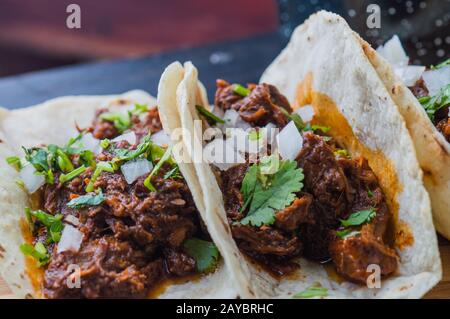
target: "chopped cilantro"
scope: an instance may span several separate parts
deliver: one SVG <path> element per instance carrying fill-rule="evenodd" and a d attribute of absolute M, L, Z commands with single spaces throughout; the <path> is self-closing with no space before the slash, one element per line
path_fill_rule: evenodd
<path fill-rule="evenodd" d="M 131 112 L 121 113 L 123 112 L 106 112 L 101 114 L 100 115 L 100 119 L 104 120 L 105 121 L 112 122 L 116 128 L 121 134 L 131 126 Z"/>
<path fill-rule="evenodd" d="M 174 165 L 174 167 L 172 169 L 165 173 L 164 178 L 165 179 L 170 179 L 168 178 L 177 179 L 182 179 L 182 176 L 179 170 L 179 166 L 178 165 Z"/>
<path fill-rule="evenodd" d="M 418 99 L 426 111 L 430 119 L 434 122 L 435 113 L 442 108 L 450 103 L 450 83 L 445 86 L 441 88 L 437 94 L 433 96 L 428 96 L 422 97 Z"/>
<path fill-rule="evenodd" d="M 101 139 L 100 145 L 102 149 L 106 149 L 110 146 L 111 142 L 109 139 L 103 139 L 102 141 Z"/>
<path fill-rule="evenodd" d="M 151 191 L 156 191 L 155 187 L 151 184 L 151 178 L 156 174 L 157 174 L 160 169 L 165 162 L 170 160 L 172 151 L 172 145 L 170 145 L 166 150 L 162 157 L 160 158 L 158 162 L 154 167 L 150 174 L 148 176 L 144 181 L 144 185 Z"/>
<path fill-rule="evenodd" d="M 203 273 L 209 273 L 214 271 L 218 263 L 219 259 L 219 252 L 217 248 L 213 242 L 203 240 L 195 238 L 189 238 L 184 243 L 184 248 L 189 255 L 195 259 L 196 263 L 196 268 L 198 272 Z"/>
<path fill-rule="evenodd" d="M 295 113 L 289 113 L 286 109 L 282 108 L 280 108 L 281 111 L 288 119 L 293 121 L 299 131 L 300 132 L 301 132 L 305 129 L 306 125 L 303 121 L 299 114 Z"/>
<path fill-rule="evenodd" d="M 347 150 L 343 149 L 338 149 L 334 151 L 334 155 L 336 156 L 349 157 L 349 154 Z"/>
<path fill-rule="evenodd" d="M 30 256 L 37 260 L 38 262 L 38 267 L 41 267 L 45 265 L 49 262 L 50 258 L 46 248 L 43 243 L 39 242 L 37 242 L 34 246 L 31 245 L 26 243 L 26 244 L 21 244 L 20 249 L 24 255 Z"/>
<path fill-rule="evenodd" d="M 370 208 L 370 209 L 363 210 L 353 213 L 345 220 L 341 220 L 341 225 L 345 227 L 352 226 L 356 226 L 369 222 L 376 216 L 376 212 L 374 208 Z"/>
<path fill-rule="evenodd" d="M 114 163 L 101 161 L 97 163 L 95 171 L 94 171 L 88 184 L 86 187 L 86 192 L 90 192 L 94 191 L 94 184 L 95 182 L 102 172 L 108 172 L 113 173 L 117 167 L 113 164 Z"/>
<path fill-rule="evenodd" d="M 216 125 L 214 124 L 219 123 L 223 124 L 226 122 L 208 110 L 204 107 L 200 105 L 196 105 L 196 108 L 199 114 L 205 118 L 207 122 L 211 125 Z"/>
<path fill-rule="evenodd" d="M 368 189 L 367 188 L 367 193 L 369 198 L 373 198 L 374 196 L 374 194 L 372 190 Z"/>
<path fill-rule="evenodd" d="M 86 169 L 86 168 L 84 165 L 77 168 L 66 174 L 61 174 L 59 178 L 59 182 L 62 184 L 66 182 L 67 181 L 71 180 L 76 177 L 83 173 Z"/>
<path fill-rule="evenodd" d="M 6 157 L 6 162 L 13 167 L 18 171 L 20 171 L 22 168 L 22 163 L 21 158 L 20 158 L 16 156 Z"/>
<path fill-rule="evenodd" d="M 67 204 L 68 207 L 78 209 L 87 206 L 95 206 L 99 205 L 104 202 L 105 198 L 105 197 L 100 189 L 100 191 L 98 194 L 92 193 L 94 194 L 87 194 L 73 199 L 69 202 Z"/>
<path fill-rule="evenodd" d="M 262 182 L 258 177 L 260 174 L 260 165 L 256 164 L 252 165 L 244 178 L 241 188 L 241 192 L 244 197 L 244 209 L 249 207 L 248 212 L 245 218 L 240 221 L 245 225 L 250 224 L 254 226 L 269 225 L 275 221 L 275 211 L 287 207 L 295 198 L 295 193 L 300 191 L 303 186 L 302 181 L 304 176 L 301 168 L 297 168 L 297 163 L 294 161 L 285 160 L 280 162 L 279 170 L 272 175 L 268 175 Z"/>
<path fill-rule="evenodd" d="M 323 297 L 328 296 L 328 289 L 324 287 L 322 287 L 319 283 L 315 283 L 303 291 L 294 295 L 293 298 L 306 298 L 319 297 Z"/>
<path fill-rule="evenodd" d="M 303 130 L 304 131 L 319 131 L 319 130 L 323 132 L 323 133 L 327 133 L 330 129 L 330 127 L 319 125 L 312 125 L 309 123 L 308 122 Z"/>
<path fill-rule="evenodd" d="M 439 69 L 448 65 L 450 65 L 450 58 L 440 63 L 435 66 L 434 66 L 429 67 L 433 70 Z"/>
<path fill-rule="evenodd" d="M 233 84 L 233 92 L 241 96 L 245 97 L 251 93 L 251 91 L 247 88 L 239 84 Z"/>
<path fill-rule="evenodd" d="M 344 229 L 342 230 L 336 231 L 336 234 L 339 238 L 344 239 L 351 237 L 355 237 L 360 235 L 360 231 L 357 231 L 349 229 Z"/>
<path fill-rule="evenodd" d="M 47 243 L 55 242 L 53 243 L 59 242 L 63 228 L 62 220 L 63 216 L 62 214 L 51 215 L 41 210 L 31 210 L 30 208 L 26 208 L 25 213 L 31 229 L 34 229 L 34 223 L 33 219 L 43 224 L 47 229 Z"/>
<path fill-rule="evenodd" d="M 249 133 L 248 137 L 250 141 L 255 141 L 260 140 L 263 136 L 262 132 L 263 131 L 254 129 Z"/>

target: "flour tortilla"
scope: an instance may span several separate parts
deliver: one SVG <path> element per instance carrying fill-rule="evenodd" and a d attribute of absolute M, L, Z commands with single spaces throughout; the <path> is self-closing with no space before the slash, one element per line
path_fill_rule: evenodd
<path fill-rule="evenodd" d="M 351 128 L 355 138 L 345 144 L 352 155 L 359 155 L 357 145 L 363 147 L 375 158 L 381 155 L 391 163 L 394 170 L 391 175 L 381 167 L 374 167 L 369 157 L 369 163 L 380 180 L 382 185 L 399 184 L 398 190 L 382 187 L 385 193 L 394 193 L 397 206 L 395 232 L 401 239 L 405 232 L 409 233 L 411 242 L 407 245 L 396 247 L 400 259 L 398 272 L 383 280 L 380 289 L 371 289 L 347 282 L 335 282 L 320 264 L 299 258 L 300 268 L 294 279 L 275 280 L 249 263 L 239 252 L 243 264 L 250 269 L 250 280 L 241 283 L 254 289 L 259 297 L 289 298 L 317 282 L 328 289 L 328 298 L 420 298 L 441 279 L 442 274 L 436 236 L 432 221 L 429 197 L 423 185 L 421 171 L 415 156 L 414 147 L 403 120 L 389 94 L 365 55 L 357 38 L 344 20 L 335 14 L 322 11 L 311 17 L 295 30 L 289 43 L 263 74 L 261 81 L 275 85 L 295 107 L 299 84 L 311 76 L 314 90 L 330 97 Z M 199 118 L 193 107 L 201 101 L 196 93 L 197 70 L 188 62 L 185 66 L 185 79 L 191 78 L 191 83 L 177 91 L 178 106 L 183 126 L 193 132 L 193 122 Z M 219 219 L 226 220 L 226 215 L 220 191 L 211 169 L 202 164 L 194 164 L 205 198 L 205 204 L 208 214 L 219 214 Z M 231 234 L 227 234 L 223 241 L 234 242 Z M 313 107 L 319 109 L 323 106 L 313 99 Z M 230 254 L 237 253 L 234 247 Z"/>
<path fill-rule="evenodd" d="M 25 259 L 18 247 L 24 242 L 18 222 L 24 217 L 24 210 L 28 203 L 28 196 L 25 191 L 21 190 L 15 182 L 18 178 L 18 173 L 5 162 L 6 157 L 14 155 L 22 156 L 21 146 L 32 146 L 51 143 L 61 145 L 65 144 L 69 138 L 76 135 L 75 123 L 82 128 L 90 125 L 97 109 L 107 107 L 111 110 L 130 108 L 136 103 L 146 104 L 151 107 L 156 106 L 156 100 L 145 92 L 136 90 L 119 95 L 99 96 L 76 96 L 60 97 L 32 107 L 11 111 L 0 108 L 0 177 L 0 207 L 1 211 L 0 222 L 0 276 L 6 281 L 16 297 L 21 298 L 37 298 L 41 297 L 40 291 L 34 291 L 26 272 Z M 232 284 L 228 279 L 230 276 L 222 261 L 217 270 L 213 273 L 195 281 L 169 286 L 158 298 L 236 298 L 238 294 Z M 197 180 L 190 169 L 184 165 L 180 165 L 180 169 L 192 192 L 196 199 L 198 187 Z M 203 206 L 198 206 L 199 211 L 204 211 Z M 163 128 L 167 129 L 165 121 L 163 121 Z"/>
<path fill-rule="evenodd" d="M 405 121 L 410 134 L 413 140 L 418 160 L 424 174 L 423 180 L 426 188 L 430 196 L 433 213 L 434 224 L 438 232 L 450 240 L 450 145 L 436 128 L 430 120 L 425 110 L 413 94 L 395 74 L 390 64 L 383 58 L 366 42 L 362 39 L 358 37 L 365 54 L 384 84 L 391 97 L 398 107 L 398 109 Z"/>

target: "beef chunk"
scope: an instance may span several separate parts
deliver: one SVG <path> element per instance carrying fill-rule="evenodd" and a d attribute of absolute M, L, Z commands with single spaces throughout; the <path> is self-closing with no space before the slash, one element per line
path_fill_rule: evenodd
<path fill-rule="evenodd" d="M 335 236 L 330 243 L 330 253 L 338 273 L 342 275 L 349 280 L 365 284 L 367 277 L 371 274 L 366 272 L 367 268 L 370 264 L 376 264 L 380 266 L 382 275 L 388 275 L 396 270 L 398 261 L 395 251 L 386 244 L 386 236 L 391 215 L 385 201 L 381 188 L 375 175 L 364 158 L 357 158 L 353 160 L 347 159 L 340 159 L 339 163 L 346 173 L 349 179 L 352 189 L 352 196 L 353 200 L 349 206 L 349 212 L 355 212 L 370 208 L 375 208 L 376 212 L 375 218 L 369 223 L 362 226 L 360 230 L 360 235 L 342 239 Z"/>
<path fill-rule="evenodd" d="M 166 257 L 168 272 L 176 276 L 184 276 L 195 272 L 196 263 L 194 259 L 186 254 L 185 253 L 169 249 L 168 249 L 166 253 Z"/>
<path fill-rule="evenodd" d="M 430 95 L 429 94 L 428 89 L 427 89 L 424 81 L 422 77 L 421 77 L 413 86 L 409 88 L 412 92 L 416 98 L 419 98 Z"/>
<path fill-rule="evenodd" d="M 161 259 L 152 260 L 142 251 L 133 247 L 130 243 L 118 241 L 114 237 L 108 236 L 97 240 L 85 241 L 79 251 L 75 253 L 68 251 L 58 254 L 54 253 L 53 257 L 45 273 L 44 284 L 44 295 L 48 298 L 145 298 L 149 288 L 162 278 L 163 270 L 163 263 Z M 80 270 L 80 288 L 70 288 L 66 283 L 73 282 L 68 271 L 69 265 L 77 265 Z"/>
<path fill-rule="evenodd" d="M 447 141 L 448 142 L 450 143 L 450 118 L 446 118 L 448 119 L 443 119 L 439 121 L 436 125 L 436 127 L 443 135 Z"/>
<path fill-rule="evenodd" d="M 101 113 L 105 113 L 109 111 L 106 109 L 101 109 L 96 112 L 96 116 L 91 129 L 93 136 L 98 139 L 104 139 L 106 138 L 111 139 L 119 135 L 119 132 L 112 122 L 106 121 L 100 118 Z"/>
<path fill-rule="evenodd" d="M 300 224 L 307 222 L 309 213 L 309 208 L 311 204 L 312 200 L 312 196 L 308 194 L 304 194 L 303 196 L 294 200 L 291 205 L 279 211 L 275 215 L 276 220 L 274 225 L 278 228 L 289 231 L 293 231 L 297 229 Z"/>
<path fill-rule="evenodd" d="M 233 92 L 233 86 L 222 80 L 218 81 L 218 82 L 218 87 L 215 98 L 215 105 L 225 110 L 232 108 L 239 112 L 242 119 L 254 126 L 264 126 L 270 122 L 277 125 L 279 127 L 284 127 L 288 121 L 280 109 L 283 108 L 290 113 L 292 109 L 286 97 L 281 94 L 275 86 L 263 83 L 258 85 L 248 86 L 251 91 L 245 98 Z"/>

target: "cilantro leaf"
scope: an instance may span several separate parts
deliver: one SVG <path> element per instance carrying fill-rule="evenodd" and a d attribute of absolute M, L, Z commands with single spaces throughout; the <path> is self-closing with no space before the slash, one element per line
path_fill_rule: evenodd
<path fill-rule="evenodd" d="M 170 179 L 168 178 L 177 179 L 181 179 L 182 177 L 181 173 L 180 172 L 179 167 L 178 165 L 174 165 L 174 167 L 172 169 L 165 173 L 164 178 L 165 179 Z"/>
<path fill-rule="evenodd" d="M 444 67 L 448 65 L 450 65 L 450 58 L 440 63 L 435 66 L 434 66 L 429 67 L 433 70 L 436 70 Z"/>
<path fill-rule="evenodd" d="M 62 221 L 63 215 L 61 214 L 52 215 L 45 212 L 41 210 L 34 210 L 34 211 L 29 208 L 25 208 L 25 212 L 27 219 L 30 224 L 30 229 L 34 229 L 34 223 L 33 218 L 43 224 L 47 229 L 47 243 L 55 242 L 53 243 L 59 242 L 63 228 L 63 224 Z"/>
<path fill-rule="evenodd" d="M 224 124 L 226 122 L 208 110 L 204 107 L 200 105 L 196 105 L 196 108 L 199 114 L 205 118 L 207 122 L 211 125 L 218 123 Z"/>
<path fill-rule="evenodd" d="M 18 171 L 20 171 L 22 168 L 22 163 L 21 158 L 20 158 L 16 156 L 6 157 L 6 162 L 13 167 Z"/>
<path fill-rule="evenodd" d="M 123 112 L 106 112 L 101 114 L 100 115 L 100 119 L 101 119 L 105 121 L 112 122 L 116 128 L 120 133 L 122 133 L 129 128 L 130 128 L 131 124 L 131 112 L 121 113 Z"/>
<path fill-rule="evenodd" d="M 359 236 L 361 233 L 360 231 L 356 231 L 351 229 L 344 229 L 342 230 L 336 231 L 336 234 L 339 238 L 344 239 L 351 237 Z"/>
<path fill-rule="evenodd" d="M 79 167 L 66 174 L 61 174 L 59 178 L 59 182 L 62 184 L 66 182 L 67 181 L 71 180 L 76 177 L 83 173 L 85 170 L 86 172 L 86 167 L 83 165 Z"/>
<path fill-rule="evenodd" d="M 301 292 L 294 295 L 293 298 L 304 298 L 321 297 L 328 296 L 328 289 L 324 287 L 320 286 L 321 285 L 317 283 L 312 285 L 305 290 Z"/>
<path fill-rule="evenodd" d="M 38 267 L 44 266 L 45 265 L 49 262 L 50 258 L 46 248 L 43 243 L 39 242 L 38 242 L 33 246 L 31 245 L 26 243 L 21 245 L 20 248 L 21 251 L 24 255 L 32 257 L 38 261 Z"/>
<path fill-rule="evenodd" d="M 69 202 L 67 204 L 68 207 L 77 209 L 81 208 L 85 206 L 95 206 L 99 205 L 104 202 L 105 198 L 105 197 L 101 191 L 97 194 L 87 194 L 73 199 Z"/>
<path fill-rule="evenodd" d="M 273 224 L 275 220 L 275 211 L 284 208 L 292 203 L 295 198 L 295 193 L 300 191 L 303 186 L 302 181 L 304 177 L 302 169 L 297 167 L 297 162 L 286 160 L 280 162 L 279 170 L 275 173 L 268 176 L 268 181 L 262 183 L 260 179 L 254 180 L 255 168 L 248 170 L 252 172 L 249 177 L 245 176 L 242 187 L 244 198 L 244 202 L 250 201 L 249 210 L 246 217 L 240 221 L 245 225 L 250 224 L 258 227 L 264 224 Z M 253 167 L 258 165 L 254 163 Z M 256 170 L 260 169 L 257 166 Z"/>
<path fill-rule="evenodd" d="M 441 88 L 437 94 L 431 97 L 429 96 L 422 97 L 418 99 L 426 111 L 429 117 L 432 121 L 434 121 L 435 113 L 440 109 L 444 107 L 449 104 L 450 104 L 450 83 L 445 86 Z"/>
<path fill-rule="evenodd" d="M 345 220 L 341 220 L 341 222 L 342 226 L 346 227 L 351 226 L 357 226 L 368 222 L 373 219 L 376 215 L 376 212 L 374 208 L 370 208 L 370 209 L 363 210 L 353 213 Z"/>
<path fill-rule="evenodd" d="M 156 191 L 155 187 L 151 184 L 151 178 L 156 174 L 157 174 L 160 169 L 165 162 L 170 160 L 171 156 L 172 150 L 173 145 L 170 145 L 166 150 L 162 157 L 160 158 L 158 162 L 154 167 L 150 174 L 148 176 L 144 181 L 144 185 L 151 191 Z"/>
<path fill-rule="evenodd" d="M 219 259 L 219 252 L 217 248 L 213 242 L 203 240 L 195 238 L 189 238 L 184 243 L 184 248 L 189 255 L 195 259 L 197 271 L 201 273 L 208 273 L 214 271 L 218 263 Z"/>
<path fill-rule="evenodd" d="M 333 152 L 335 156 L 349 157 L 349 154 L 347 150 L 343 149 L 338 149 Z"/>

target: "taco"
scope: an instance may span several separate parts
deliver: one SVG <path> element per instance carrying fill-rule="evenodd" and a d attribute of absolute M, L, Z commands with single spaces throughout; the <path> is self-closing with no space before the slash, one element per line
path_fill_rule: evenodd
<path fill-rule="evenodd" d="M 408 65 L 409 59 L 402 47 L 399 38 L 395 36 L 376 51 L 360 38 L 365 54 L 375 69 L 398 108 L 405 121 L 410 134 L 413 140 L 418 159 L 424 174 L 424 184 L 430 195 L 434 222 L 437 231 L 450 240 L 450 119 L 449 115 L 450 107 L 450 58 L 436 65 L 428 67 L 413 65 Z"/>
<path fill-rule="evenodd" d="M 156 108 L 156 101 L 143 91 L 133 91 L 117 96 L 86 96 L 58 98 L 33 107 L 11 111 L 1 108 L 0 135 L 1 212 L 0 225 L 0 274 L 18 298 L 145 298 L 150 297 L 173 298 L 236 298 L 238 294 L 206 224 L 202 219 L 204 208 L 199 199 L 199 187 L 193 167 L 183 163 L 177 163 L 171 153 L 171 140 L 164 130 L 160 118 L 165 116 L 165 110 Z"/>
<path fill-rule="evenodd" d="M 229 252 L 223 252 L 224 257 L 235 254 L 237 245 L 242 263 L 251 270 L 245 279 L 238 282 L 256 292 L 258 297 L 305 298 L 313 297 L 410 298 L 421 297 L 441 279 L 441 267 L 436 236 L 432 221 L 429 198 L 422 181 L 422 176 L 406 126 L 392 99 L 368 60 L 358 39 L 341 17 L 322 11 L 312 16 L 295 30 L 288 45 L 263 74 L 259 84 L 240 85 L 218 80 L 213 107 L 209 106 L 203 87 L 197 79 L 197 69 L 189 62 L 184 65 L 186 83 L 177 90 L 177 104 L 182 126 L 191 133 L 183 138 L 195 167 L 204 198 L 207 214 L 218 214 L 221 222 L 228 221 L 230 231 L 223 240 L 231 243 Z"/>

